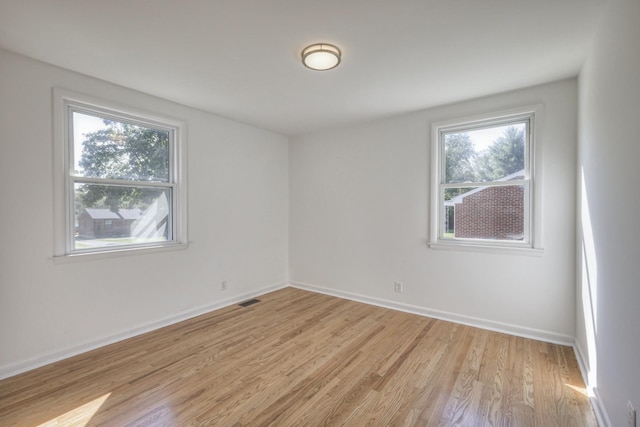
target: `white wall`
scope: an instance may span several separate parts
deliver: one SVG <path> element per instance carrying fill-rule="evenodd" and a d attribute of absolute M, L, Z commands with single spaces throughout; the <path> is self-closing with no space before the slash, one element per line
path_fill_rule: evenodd
<path fill-rule="evenodd" d="M 636 0 L 610 0 L 601 22 L 587 61 L 580 75 L 579 110 L 579 216 L 578 251 L 586 255 L 579 257 L 577 343 L 590 372 L 590 385 L 595 388 L 596 406 L 604 410 L 605 424 L 616 426 L 627 425 L 627 401 L 631 400 L 636 410 L 640 409 L 640 203 L 640 175 L 638 171 L 640 159 L 640 133 L 638 129 L 640 114 L 640 3 Z"/>
<path fill-rule="evenodd" d="M 287 281 L 288 227 L 288 140 L 284 137 L 38 62 L 0 50 L 0 174 L 0 377 L 61 357 L 136 331 L 229 302 L 268 287 L 284 285 Z M 55 86 L 118 102 L 139 109 L 183 120 L 188 123 L 189 233 L 192 244 L 187 250 L 62 264 L 52 262 L 53 241 L 52 132 L 52 90 Z M 229 289 L 224 293 L 220 290 L 221 280 L 228 280 Z"/>
<path fill-rule="evenodd" d="M 475 324 L 567 343 L 572 342 L 575 331 L 575 172 L 577 109 L 577 80 L 563 81 L 350 127 L 292 138 L 290 149 L 290 281 L 301 286 Z M 544 121 L 538 143 L 543 145 L 543 178 L 537 183 L 543 186 L 544 253 L 542 257 L 438 250 L 426 247 L 429 213 L 430 123 L 538 103 L 544 103 Z M 404 294 L 393 293 L 393 281 L 404 282 Z"/>

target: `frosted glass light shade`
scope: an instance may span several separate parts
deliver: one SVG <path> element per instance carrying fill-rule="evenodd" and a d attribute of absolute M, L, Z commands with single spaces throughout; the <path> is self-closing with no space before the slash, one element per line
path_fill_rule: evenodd
<path fill-rule="evenodd" d="M 341 62 L 341 53 L 340 49 L 333 45 L 322 43 L 324 44 L 314 44 L 307 47 L 302 51 L 302 61 L 305 66 L 311 69 L 322 71 L 334 68 Z"/>

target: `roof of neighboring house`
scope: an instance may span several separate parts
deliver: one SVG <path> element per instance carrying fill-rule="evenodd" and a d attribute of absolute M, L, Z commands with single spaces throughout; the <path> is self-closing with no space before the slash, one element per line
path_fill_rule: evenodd
<path fill-rule="evenodd" d="M 133 209 L 120 209 L 118 212 L 120 216 L 124 219 L 138 219 L 142 216 L 142 212 L 139 208 L 135 208 Z"/>
<path fill-rule="evenodd" d="M 85 210 L 93 220 L 102 219 L 136 219 L 140 218 L 142 214 L 141 210 L 137 208 L 133 209 L 120 209 L 116 212 L 115 212 L 108 208 L 86 208 Z"/>
<path fill-rule="evenodd" d="M 464 198 L 471 195 L 484 190 L 491 187 L 485 186 L 480 186 L 469 191 L 454 197 L 451 199 L 444 202 L 444 206 L 453 206 L 454 204 L 458 204 L 463 203 Z M 516 178 L 524 178 L 524 169 L 523 169 L 496 180 L 497 181 L 508 181 L 512 180 Z"/>

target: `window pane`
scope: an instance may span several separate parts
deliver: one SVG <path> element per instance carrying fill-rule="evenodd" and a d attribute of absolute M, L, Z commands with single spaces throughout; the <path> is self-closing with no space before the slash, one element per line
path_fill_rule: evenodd
<path fill-rule="evenodd" d="M 169 132 L 89 115 L 73 111 L 74 165 L 75 175 L 85 177 L 144 181 L 169 182 Z"/>
<path fill-rule="evenodd" d="M 527 122 L 522 122 L 460 132 L 444 133 L 445 167 L 445 183 L 482 182 L 486 182 L 524 177 L 526 145 Z"/>
<path fill-rule="evenodd" d="M 469 239 L 486 239 L 520 241 L 524 240 L 525 204 L 525 190 L 524 185 L 507 185 L 503 186 L 490 186 L 467 188 L 447 188 L 458 195 L 444 200 L 444 238 Z"/>
<path fill-rule="evenodd" d="M 171 189 L 113 186 L 90 184 L 76 184 L 74 197 L 75 203 L 75 225 L 74 248 L 76 250 L 161 242 L 172 241 L 170 221 Z"/>

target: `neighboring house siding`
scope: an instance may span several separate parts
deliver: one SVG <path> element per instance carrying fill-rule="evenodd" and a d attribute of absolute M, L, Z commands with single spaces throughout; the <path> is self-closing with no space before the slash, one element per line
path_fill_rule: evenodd
<path fill-rule="evenodd" d="M 78 225 L 77 234 L 81 236 L 94 237 L 94 221 L 88 213 L 85 211 L 79 215 L 78 221 Z"/>
<path fill-rule="evenodd" d="M 509 186 L 505 187 L 489 187 L 468 196 L 462 198 L 462 203 L 455 203 L 455 238 L 476 238 L 510 240 L 522 240 L 524 233 L 524 190 L 522 186 Z"/>
<path fill-rule="evenodd" d="M 132 225 L 141 215 L 140 209 L 121 209 L 117 212 L 113 212 L 106 208 L 87 208 L 79 215 L 78 222 L 78 235 L 83 237 L 90 238 L 123 237 L 131 235 L 131 229 Z"/>

